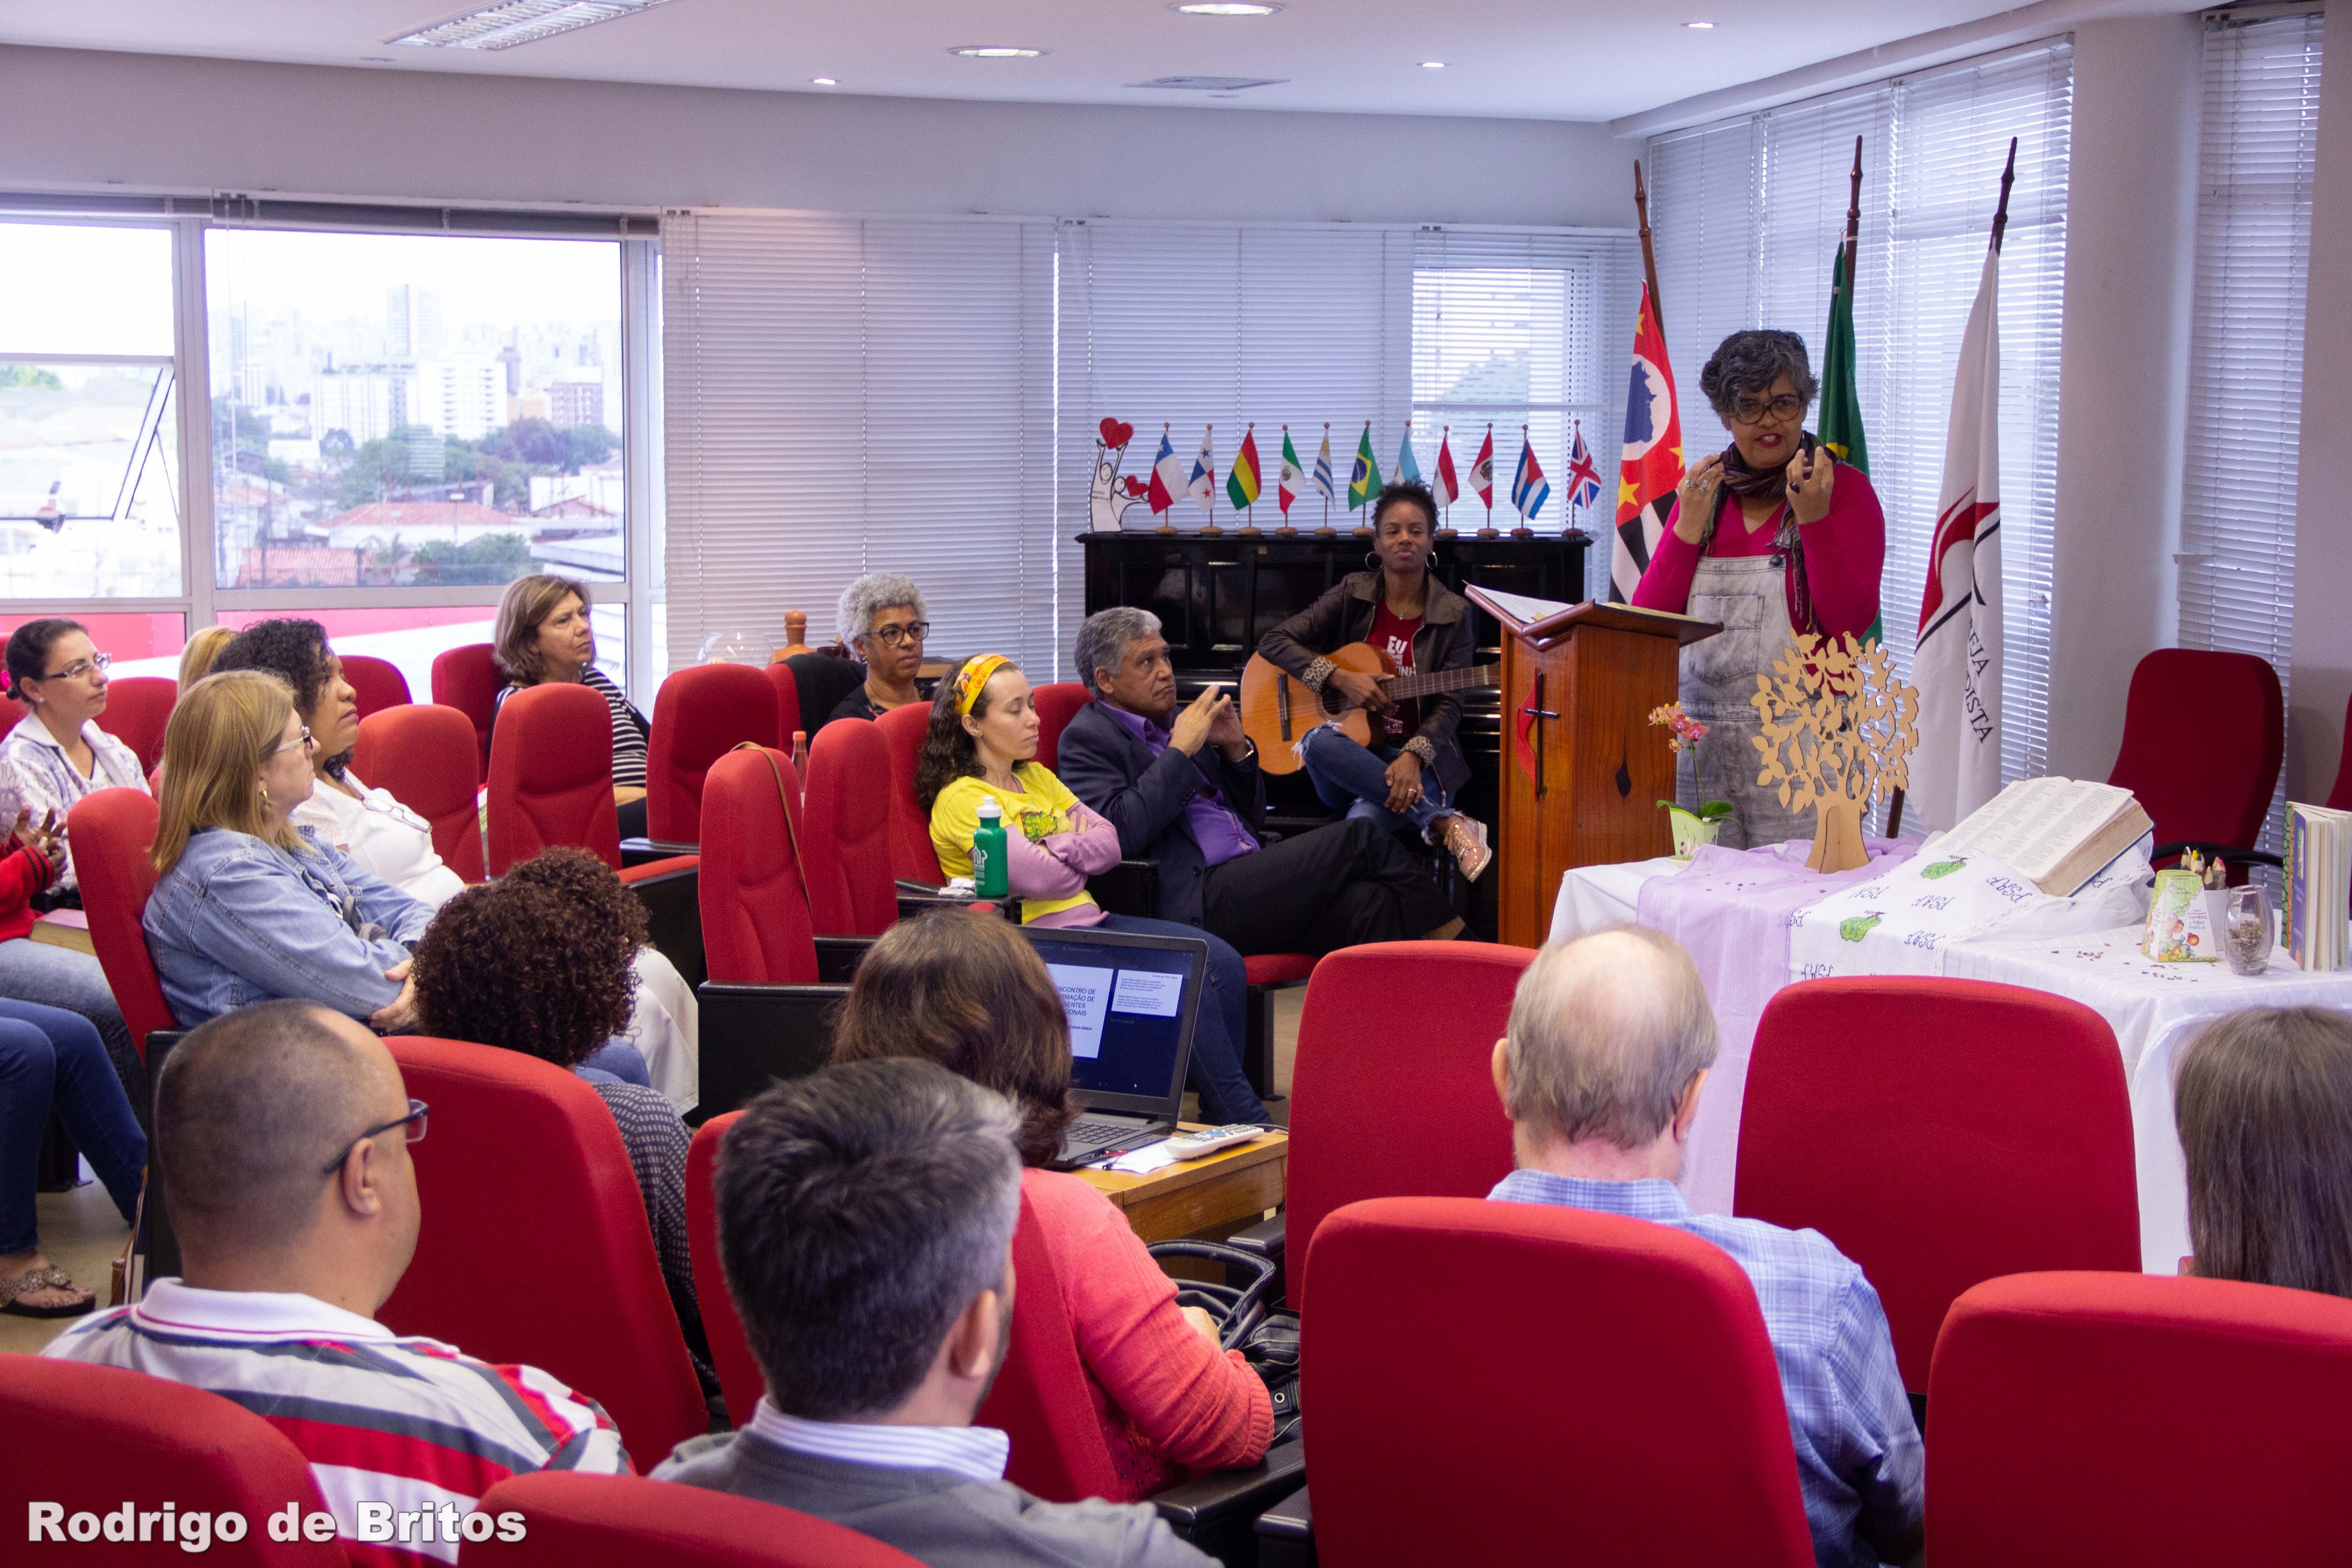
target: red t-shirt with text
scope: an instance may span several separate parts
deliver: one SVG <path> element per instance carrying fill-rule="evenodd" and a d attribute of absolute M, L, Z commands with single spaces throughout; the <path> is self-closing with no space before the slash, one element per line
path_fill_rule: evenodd
<path fill-rule="evenodd" d="M 1369 644 L 1387 655 L 1398 675 L 1413 673 L 1412 642 L 1423 621 L 1419 616 L 1409 620 L 1395 616 L 1384 601 L 1380 604 L 1367 637 Z M 1391 707 L 1384 717 L 1383 735 L 1390 743 L 1397 743 L 1417 732 L 1421 723 L 1418 700 L 1408 700 Z"/>

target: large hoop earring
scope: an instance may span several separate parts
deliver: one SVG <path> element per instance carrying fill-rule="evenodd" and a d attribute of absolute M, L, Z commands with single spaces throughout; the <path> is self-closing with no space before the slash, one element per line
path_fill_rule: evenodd
<path fill-rule="evenodd" d="M 1364 557 L 1365 568 L 1370 571 L 1381 571 L 1381 565 L 1376 551 L 1367 550 Z"/>

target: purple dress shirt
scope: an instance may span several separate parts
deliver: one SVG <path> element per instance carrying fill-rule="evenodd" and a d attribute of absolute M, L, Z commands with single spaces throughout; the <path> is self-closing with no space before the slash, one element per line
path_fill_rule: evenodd
<path fill-rule="evenodd" d="M 1208 868 L 1213 868 L 1262 847 L 1240 817 L 1226 802 L 1222 792 L 1203 776 L 1199 779 L 1198 791 L 1186 805 L 1186 821 Z M 1154 721 L 1105 700 L 1102 708 L 1139 739 L 1156 760 L 1168 748 L 1171 731 Z"/>

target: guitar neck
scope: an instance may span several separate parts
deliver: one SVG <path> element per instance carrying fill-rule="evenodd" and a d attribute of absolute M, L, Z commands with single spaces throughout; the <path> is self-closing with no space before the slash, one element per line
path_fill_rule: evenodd
<path fill-rule="evenodd" d="M 1500 664 L 1391 677 L 1380 682 L 1383 690 L 1393 700 L 1406 700 L 1423 696 L 1461 689 L 1500 686 Z"/>

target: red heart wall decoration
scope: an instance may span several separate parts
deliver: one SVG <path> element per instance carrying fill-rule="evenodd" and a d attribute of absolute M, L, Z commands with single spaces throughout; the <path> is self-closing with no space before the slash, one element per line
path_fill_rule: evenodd
<path fill-rule="evenodd" d="M 1099 433 L 1107 449 L 1115 450 L 1122 448 L 1131 440 L 1134 431 L 1132 425 L 1119 422 L 1107 416 L 1099 424 Z"/>

